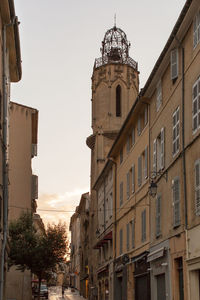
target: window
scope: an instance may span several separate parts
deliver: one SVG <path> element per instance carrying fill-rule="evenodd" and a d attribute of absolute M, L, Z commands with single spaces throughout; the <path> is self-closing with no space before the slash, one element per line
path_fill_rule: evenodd
<path fill-rule="evenodd" d="M 158 195 L 156 201 L 156 237 L 159 237 L 161 233 L 161 195 Z"/>
<path fill-rule="evenodd" d="M 120 165 L 123 161 L 123 148 L 121 148 L 120 153 Z"/>
<path fill-rule="evenodd" d="M 129 199 L 130 195 L 130 172 L 128 172 L 127 175 L 127 199 Z"/>
<path fill-rule="evenodd" d="M 135 224 L 134 219 L 130 222 L 131 228 L 131 245 L 133 249 L 135 246 Z"/>
<path fill-rule="evenodd" d="M 142 129 L 141 128 L 141 118 L 139 115 L 137 123 L 137 131 L 139 137 L 141 134 Z"/>
<path fill-rule="evenodd" d="M 135 128 L 133 128 L 132 131 L 132 147 L 135 143 Z"/>
<path fill-rule="evenodd" d="M 127 250 L 128 252 L 129 250 L 129 245 L 130 247 L 129 243 L 130 244 L 129 240 L 130 232 L 129 234 L 130 229 L 130 225 L 128 222 L 126 225 L 126 240 L 127 244 L 126 242 Z"/>
<path fill-rule="evenodd" d="M 139 156 L 138 159 L 138 186 L 140 186 L 142 182 L 142 156 Z"/>
<path fill-rule="evenodd" d="M 200 215 L 200 159 L 195 162 L 195 205 L 196 215 Z"/>
<path fill-rule="evenodd" d="M 146 209 L 142 211 L 141 216 L 141 222 L 142 228 L 141 227 L 142 235 L 141 239 L 143 243 L 146 239 Z"/>
<path fill-rule="evenodd" d="M 120 256 L 123 252 L 123 229 L 120 229 L 120 238 L 119 236 L 120 248 L 119 246 L 120 254 L 119 252 Z"/>
<path fill-rule="evenodd" d="M 121 182 L 120 185 L 120 207 L 123 203 L 123 182 Z"/>
<path fill-rule="evenodd" d="M 195 83 L 193 87 L 192 96 L 193 102 L 192 100 L 193 109 L 192 107 L 193 113 L 193 119 L 192 117 L 193 123 L 193 132 L 196 132 L 197 129 L 200 128 L 200 78 L 198 78 L 198 79 Z"/>
<path fill-rule="evenodd" d="M 116 117 L 121 117 L 121 87 L 119 84 L 116 89 Z"/>
<path fill-rule="evenodd" d="M 177 154 L 179 150 L 180 134 L 180 116 L 179 107 L 178 107 L 173 114 L 173 155 L 176 155 Z"/>
<path fill-rule="evenodd" d="M 133 165 L 131 169 L 131 179 L 132 193 L 136 192 L 135 191 L 135 165 Z"/>
<path fill-rule="evenodd" d="M 148 148 L 146 147 L 143 153 L 139 156 L 138 161 L 138 185 L 139 187 L 142 183 L 143 179 L 147 179 L 148 175 Z"/>
<path fill-rule="evenodd" d="M 173 202 L 174 212 L 173 210 L 174 227 L 176 227 L 180 225 L 180 182 L 179 177 L 177 177 L 172 181 L 173 195 Z"/>
<path fill-rule="evenodd" d="M 162 103 L 162 87 L 161 80 L 160 80 L 157 85 L 156 90 L 156 107 L 157 111 L 158 111 Z"/>
<path fill-rule="evenodd" d="M 129 153 L 131 146 L 131 136 L 130 134 L 127 138 L 126 148 L 127 152 L 128 153 Z"/>
<path fill-rule="evenodd" d="M 194 19 L 193 28 L 193 39 L 194 49 L 200 41 L 200 10 L 196 15 Z"/>
<path fill-rule="evenodd" d="M 110 198 L 109 205 L 110 203 L 109 211 L 110 209 L 109 213 L 110 217 L 111 218 L 113 214 L 113 195 L 111 191 L 110 193 Z"/>
<path fill-rule="evenodd" d="M 144 113 L 144 125 L 145 127 L 148 121 L 148 107 L 146 103 Z"/>
<path fill-rule="evenodd" d="M 164 169 L 165 163 L 165 132 L 164 128 L 161 128 L 161 130 L 156 138 L 153 143 L 153 170 L 154 174 L 153 175 L 155 176 L 157 171 Z"/>
<path fill-rule="evenodd" d="M 176 48 L 177 49 L 173 49 L 171 52 L 171 79 L 173 80 L 177 78 L 178 76 L 178 49 Z"/>
<path fill-rule="evenodd" d="M 146 146 L 144 153 L 144 178 L 146 179 L 148 176 L 148 149 Z"/>

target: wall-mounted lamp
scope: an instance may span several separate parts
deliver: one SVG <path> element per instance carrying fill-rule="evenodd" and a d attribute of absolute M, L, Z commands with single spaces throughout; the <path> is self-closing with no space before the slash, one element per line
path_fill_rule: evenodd
<path fill-rule="evenodd" d="M 155 172 L 152 172 L 151 180 L 149 188 L 149 195 L 153 197 L 154 198 L 157 194 L 157 185 L 155 181 L 153 180 L 155 180 L 157 176 L 163 176 L 165 179 L 167 183 L 168 177 L 168 175 L 167 170 L 164 174 L 161 170 L 157 172 L 153 171 Z"/>
<path fill-rule="evenodd" d="M 149 195 L 154 198 L 156 196 L 157 192 L 157 184 L 153 181 L 151 181 L 149 188 Z"/>

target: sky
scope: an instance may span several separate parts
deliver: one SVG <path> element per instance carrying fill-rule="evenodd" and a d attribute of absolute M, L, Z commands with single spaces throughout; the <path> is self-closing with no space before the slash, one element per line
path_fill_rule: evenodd
<path fill-rule="evenodd" d="M 39 176 L 39 187 L 38 212 L 46 223 L 56 222 L 60 219 L 68 224 L 69 220 L 80 200 L 82 194 L 90 190 L 90 151 L 85 142 L 87 137 L 92 133 L 91 126 L 91 78 L 95 58 L 101 57 L 100 48 L 106 31 L 114 26 L 114 15 L 116 14 L 116 25 L 124 31 L 131 44 L 129 55 L 137 62 L 140 73 L 140 90 L 144 85 L 169 36 L 186 0 L 142 0 L 138 1 L 130 0 L 72 0 L 15 0 L 15 10 L 20 22 L 19 26 L 22 62 L 22 78 L 20 82 L 11 84 L 11 100 L 15 102 L 39 109 L 38 144 L 38 155 L 32 162 L 33 173 Z"/>

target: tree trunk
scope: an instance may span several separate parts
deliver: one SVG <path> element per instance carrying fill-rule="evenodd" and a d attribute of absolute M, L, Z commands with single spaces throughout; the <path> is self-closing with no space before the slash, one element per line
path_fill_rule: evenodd
<path fill-rule="evenodd" d="M 42 279 L 40 275 L 38 278 L 38 284 L 39 282 L 38 287 L 38 298 L 36 299 L 40 300 L 40 293 L 41 281 Z"/>

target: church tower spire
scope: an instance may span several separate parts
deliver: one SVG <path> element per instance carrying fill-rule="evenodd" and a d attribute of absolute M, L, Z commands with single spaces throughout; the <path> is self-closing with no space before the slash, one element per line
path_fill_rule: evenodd
<path fill-rule="evenodd" d="M 113 142 L 138 94 L 139 84 L 138 68 L 137 64 L 129 55 L 130 44 L 124 31 L 117 27 L 115 22 L 114 27 L 106 31 L 102 43 L 101 52 L 101 56 L 95 60 L 92 78 L 92 126 L 93 134 L 87 138 L 87 145 L 92 149 L 91 162 L 91 184 L 94 184 L 105 163 L 107 155 L 113 143 Z"/>

